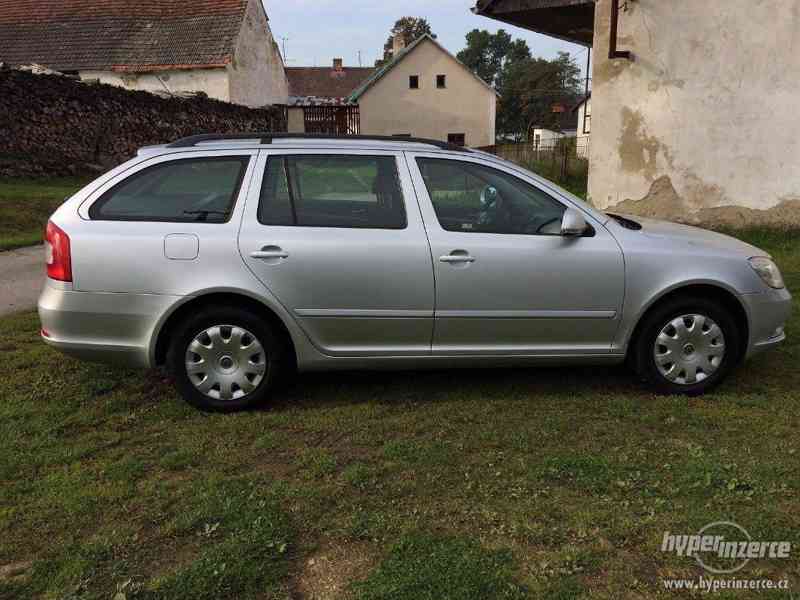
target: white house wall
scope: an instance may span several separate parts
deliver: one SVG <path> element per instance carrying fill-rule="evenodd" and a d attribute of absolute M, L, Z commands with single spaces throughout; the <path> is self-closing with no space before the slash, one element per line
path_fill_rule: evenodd
<path fill-rule="evenodd" d="M 361 126 L 362 133 L 376 135 L 407 134 L 446 141 L 450 133 L 464 133 L 467 145 L 472 147 L 487 146 L 495 143 L 495 123 L 496 95 L 454 59 L 430 41 L 424 41 L 388 72 L 359 98 Z M 420 89 L 409 89 L 410 75 L 420 75 Z M 446 89 L 437 89 L 436 74 L 446 74 Z"/>
<path fill-rule="evenodd" d="M 102 83 L 123 87 L 130 90 L 138 90 L 164 94 L 169 93 L 173 94 L 202 91 L 212 98 L 223 101 L 230 101 L 230 93 L 229 78 L 225 68 L 171 70 L 143 73 L 121 73 L 106 71 L 81 71 L 79 74 L 82 80 L 96 80 Z"/>
<path fill-rule="evenodd" d="M 800 93 L 800 3 L 796 0 L 727 0 L 723 2 L 701 2 L 697 0 L 639 0 L 627 2 L 627 12 L 620 11 L 618 49 L 633 52 L 634 61 L 608 59 L 610 13 L 611 0 L 598 0 L 596 6 L 592 107 L 591 162 L 589 192 L 592 202 L 603 209 L 622 203 L 626 211 L 665 216 L 729 206 L 769 209 L 800 198 L 800 169 L 796 168 L 800 147 L 800 119 L 796 110 Z"/>
<path fill-rule="evenodd" d="M 265 14 L 259 0 L 250 0 L 239 36 L 233 62 L 228 68 L 230 79 L 230 97 L 232 102 L 253 107 L 259 107 L 269 104 L 286 104 L 288 97 L 288 80 L 286 76 L 282 59 L 276 45 Z"/>

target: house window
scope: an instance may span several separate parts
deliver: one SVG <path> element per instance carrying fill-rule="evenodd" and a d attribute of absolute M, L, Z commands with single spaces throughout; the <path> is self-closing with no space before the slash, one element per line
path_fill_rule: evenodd
<path fill-rule="evenodd" d="M 409 77 L 409 88 L 412 89 L 419 89 L 419 76 L 417 75 L 413 75 Z"/>
<path fill-rule="evenodd" d="M 446 88 L 446 75 L 441 74 L 436 76 L 436 84 L 437 88 L 442 89 Z"/>
<path fill-rule="evenodd" d="M 587 100 L 584 106 L 584 111 L 583 134 L 590 134 L 591 128 L 591 101 Z"/>
<path fill-rule="evenodd" d="M 448 135 L 448 143 L 459 146 L 465 146 L 465 133 L 452 133 Z"/>

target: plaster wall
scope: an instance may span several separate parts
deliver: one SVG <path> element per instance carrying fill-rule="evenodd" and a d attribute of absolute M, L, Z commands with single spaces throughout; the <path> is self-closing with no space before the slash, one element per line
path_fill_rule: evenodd
<path fill-rule="evenodd" d="M 796 168 L 800 145 L 800 119 L 797 115 L 797 100 L 800 95 L 800 3 L 795 0 L 727 0 L 723 2 L 699 2 L 695 0 L 628 0 L 628 11 L 620 11 L 618 49 L 632 51 L 635 60 L 608 59 L 611 0 L 596 1 L 595 24 L 589 193 L 591 201 L 602 209 L 620 204 L 626 211 L 659 216 L 684 215 L 728 206 L 764 210 L 796 203 L 800 195 L 800 169 Z"/>
<path fill-rule="evenodd" d="M 448 134 L 464 133 L 467 146 L 476 147 L 493 145 L 495 141 L 496 94 L 480 82 L 459 62 L 432 42 L 425 40 L 370 88 L 359 100 L 362 133 L 374 135 L 410 134 L 414 136 L 448 141 Z M 409 78 L 412 74 L 419 76 L 419 89 L 409 89 Z M 436 77 L 441 74 L 446 75 L 446 86 L 443 90 L 436 87 Z"/>

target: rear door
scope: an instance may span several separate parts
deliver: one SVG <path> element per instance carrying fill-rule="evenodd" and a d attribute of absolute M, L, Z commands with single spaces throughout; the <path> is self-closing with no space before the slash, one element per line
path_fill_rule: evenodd
<path fill-rule="evenodd" d="M 407 167 L 401 154 L 383 151 L 337 151 L 316 149 L 261 152 L 239 237 L 240 253 L 250 269 L 294 317 L 315 345 L 328 355 L 421 355 L 430 353 L 434 304 L 434 284 L 430 251 Z"/>

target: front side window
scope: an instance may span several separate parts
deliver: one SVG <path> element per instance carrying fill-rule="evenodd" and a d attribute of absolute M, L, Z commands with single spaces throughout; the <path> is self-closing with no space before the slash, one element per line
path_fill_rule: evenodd
<path fill-rule="evenodd" d="M 104 194 L 89 210 L 90 218 L 98 220 L 109 220 L 223 223 L 229 220 L 249 159 L 245 157 L 211 157 L 191 159 L 183 159 L 160 163 L 137 172 Z"/>
<path fill-rule="evenodd" d="M 268 161 L 262 186 L 258 218 L 260 223 L 267 225 L 358 228 L 401 229 L 406 228 L 406 214 L 395 157 L 318 155 L 297 155 L 293 156 L 272 156 Z"/>
<path fill-rule="evenodd" d="M 453 232 L 542 235 L 560 235 L 561 220 L 566 207 L 537 188 L 505 172 L 479 164 L 445 159 L 418 158 L 417 163 L 421 172 L 438 220 L 443 229 Z"/>

